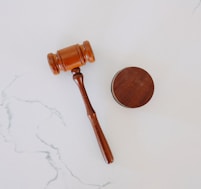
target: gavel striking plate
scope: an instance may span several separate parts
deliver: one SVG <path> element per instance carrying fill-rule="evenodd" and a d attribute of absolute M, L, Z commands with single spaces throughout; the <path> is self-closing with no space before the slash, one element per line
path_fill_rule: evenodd
<path fill-rule="evenodd" d="M 128 67 L 121 70 L 115 74 L 115 75 L 112 81 L 111 90 L 113 96 L 117 103 L 124 107 L 131 108 L 137 108 L 145 105 L 152 98 L 154 91 L 154 83 L 152 78 L 148 72 L 141 68 L 137 67 Z"/>
<path fill-rule="evenodd" d="M 113 162 L 113 156 L 110 148 L 102 130 L 99 123 L 95 112 L 91 104 L 86 91 L 84 84 L 83 75 L 80 71 L 80 67 L 86 64 L 86 62 L 91 62 L 91 63 L 95 61 L 94 53 L 93 52 L 90 44 L 88 41 L 84 41 L 82 45 L 76 44 L 60 50 L 58 50 L 56 54 L 50 53 L 48 55 L 48 61 L 51 69 L 54 74 L 59 74 L 61 70 L 62 71 L 71 71 L 73 75 L 73 79 L 79 88 L 86 108 L 87 114 L 92 126 L 94 131 L 100 148 L 103 156 L 105 160 L 108 164 Z"/>

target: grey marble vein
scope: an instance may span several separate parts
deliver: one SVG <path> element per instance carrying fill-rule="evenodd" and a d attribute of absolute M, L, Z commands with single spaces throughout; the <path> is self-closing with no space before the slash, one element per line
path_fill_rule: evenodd
<path fill-rule="evenodd" d="M 55 151 L 58 159 L 61 164 L 62 165 L 63 165 L 61 169 L 64 168 L 65 168 L 72 177 L 80 183 L 84 185 L 92 187 L 97 187 L 95 188 L 101 189 L 109 185 L 110 184 L 112 183 L 108 182 L 107 182 L 103 184 L 90 184 L 85 182 L 80 178 L 73 173 L 72 171 L 62 159 L 59 148 L 53 145 L 54 144 L 49 144 L 41 138 L 39 137 L 41 136 L 36 135 L 36 136 L 40 142 L 47 146 L 54 151 Z M 47 187 L 58 178 L 59 169 L 60 168 L 56 166 L 52 167 L 56 170 L 56 175 L 53 179 L 49 180 L 46 186 Z M 49 161 L 48 162 L 53 159 L 52 158 L 50 154 L 50 151 L 48 154 L 48 159 L 47 157 L 45 158 Z"/>
<path fill-rule="evenodd" d="M 59 118 L 62 123 L 62 125 L 66 127 L 67 125 L 61 113 L 62 112 L 60 112 L 55 108 L 51 107 L 44 103 L 39 100 L 30 100 L 24 99 L 14 96 L 11 97 L 20 102 L 32 104 L 38 104 L 45 108 L 46 109 L 52 114 L 50 115 L 54 115 Z"/>
<path fill-rule="evenodd" d="M 11 128 L 12 122 L 12 114 L 11 110 L 9 106 L 9 103 L 8 103 L 6 104 L 5 104 L 4 108 L 6 111 L 8 118 L 8 128 L 7 126 L 8 130 Z"/>
<path fill-rule="evenodd" d="M 11 87 L 12 87 L 12 86 L 16 81 L 18 79 L 22 76 L 18 75 L 16 76 L 2 89 L 0 94 L 1 100 L 0 106 L 6 110 L 8 118 L 8 124 L 7 128 L 10 129 L 12 122 L 11 124 L 12 118 L 12 113 L 9 106 L 9 102 L 7 102 L 9 98 L 6 91 Z"/>
<path fill-rule="evenodd" d="M 201 0 L 200 0 L 196 6 L 193 10 L 193 13 L 195 13 L 197 9 L 201 6 Z"/>
<path fill-rule="evenodd" d="M 59 170 L 57 166 L 55 165 L 54 160 L 53 160 L 49 151 L 39 151 L 36 153 L 40 153 L 45 154 L 45 157 L 49 164 L 54 170 L 55 172 L 55 176 L 52 178 L 47 182 L 45 187 L 43 188 L 46 189 L 47 189 L 49 185 L 57 180 L 59 175 Z"/>
<path fill-rule="evenodd" d="M 11 128 L 13 127 L 15 123 L 13 123 L 13 115 L 16 113 L 11 111 L 12 100 L 30 105 L 36 104 L 43 107 L 44 108 L 50 113 L 50 116 L 56 116 L 61 122 L 64 127 L 68 126 L 67 125 L 62 115 L 62 113 L 55 108 L 51 107 L 39 100 L 29 100 L 21 98 L 14 96 L 10 96 L 7 94 L 7 90 L 13 86 L 16 81 L 19 77 L 20 76 L 16 76 L 13 80 L 7 84 L 0 93 L 1 100 L 0 104 L 0 108 L 4 110 L 6 116 L 7 122 L 7 126 L 4 125 L 0 123 L 0 136 L 2 137 L 3 141 L 7 143 L 12 144 L 15 152 L 16 153 L 20 154 L 21 153 L 30 153 L 29 151 L 25 150 L 19 150 L 17 146 L 19 145 L 13 140 L 12 141 L 12 137 L 10 133 Z M 44 154 L 47 161 L 51 168 L 55 171 L 55 175 L 47 181 L 46 186 L 45 184 L 44 189 L 47 189 L 51 184 L 56 182 L 59 178 L 62 171 L 68 173 L 68 177 L 71 179 L 75 180 L 79 185 L 84 186 L 100 189 L 104 188 L 111 184 L 110 182 L 107 182 L 103 184 L 91 184 L 84 181 L 73 173 L 73 172 L 62 158 L 61 155 L 59 148 L 54 145 L 49 143 L 43 139 L 43 137 L 39 135 L 39 131 L 40 127 L 41 126 L 35 125 L 36 130 L 35 132 L 35 136 L 36 140 L 43 145 L 42 149 L 34 150 L 31 149 L 31 153 L 40 154 Z"/>

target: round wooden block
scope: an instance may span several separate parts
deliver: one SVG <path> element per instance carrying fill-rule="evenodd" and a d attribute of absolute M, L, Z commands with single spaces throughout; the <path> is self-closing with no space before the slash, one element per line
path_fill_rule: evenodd
<path fill-rule="evenodd" d="M 144 70 L 140 68 L 136 67 L 127 67 L 116 74 L 113 79 L 111 89 L 112 87 L 112 93 L 114 98 L 120 105 L 131 108 L 136 108 L 145 105 L 151 98 L 153 94 L 154 90 L 154 83 L 152 77 Z"/>

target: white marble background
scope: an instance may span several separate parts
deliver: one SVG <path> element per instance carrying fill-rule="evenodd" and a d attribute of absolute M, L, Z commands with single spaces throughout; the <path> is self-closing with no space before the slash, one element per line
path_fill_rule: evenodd
<path fill-rule="evenodd" d="M 201 189 L 201 37 L 201 0 L 118 0 L 114 1 L 82 0 L 0 0 L 0 102 L 0 189 L 7 189 L 123 189 L 193 189 Z M 107 165 L 103 160 L 90 124 L 85 112 L 85 108 L 78 90 L 72 79 L 71 73 L 62 73 L 58 76 L 53 75 L 48 67 L 46 54 L 73 44 L 80 43 L 86 39 L 91 42 L 97 61 L 93 64 L 88 64 L 81 69 L 85 77 L 85 85 L 94 108 L 113 152 L 115 160 L 113 164 Z M 155 92 L 153 98 L 146 106 L 136 109 L 128 109 L 121 107 L 113 100 L 110 90 L 110 86 L 113 75 L 119 70 L 127 66 L 138 66 L 147 70 L 153 77 L 155 84 Z"/>

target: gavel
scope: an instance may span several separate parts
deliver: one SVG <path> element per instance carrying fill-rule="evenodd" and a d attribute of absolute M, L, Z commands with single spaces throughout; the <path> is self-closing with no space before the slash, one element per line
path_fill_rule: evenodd
<path fill-rule="evenodd" d="M 76 44 L 57 51 L 57 53 L 56 54 L 50 53 L 47 55 L 49 65 L 51 69 L 54 74 L 59 74 L 61 70 L 62 71 L 71 71 L 73 75 L 73 79 L 79 88 L 86 108 L 87 114 L 92 126 L 98 142 L 100 149 L 102 153 L 103 157 L 108 164 L 113 162 L 113 156 L 110 148 L 102 130 L 99 123 L 95 112 L 91 104 L 86 91 L 84 84 L 83 74 L 80 71 L 80 67 L 86 64 L 86 62 L 90 62 L 91 63 L 95 61 L 95 59 L 93 51 L 89 42 L 90 41 L 84 41 L 82 45 Z"/>

